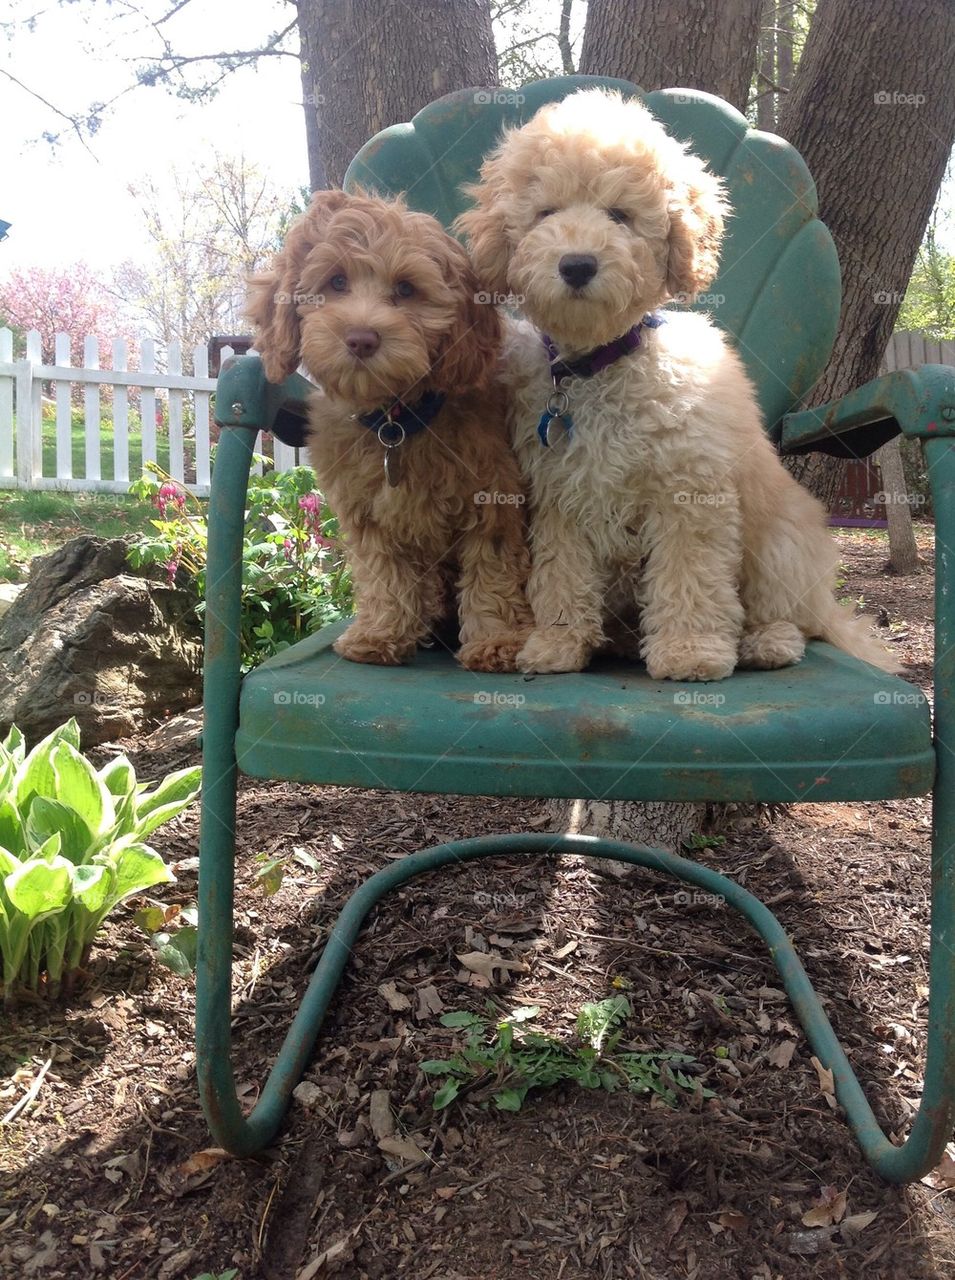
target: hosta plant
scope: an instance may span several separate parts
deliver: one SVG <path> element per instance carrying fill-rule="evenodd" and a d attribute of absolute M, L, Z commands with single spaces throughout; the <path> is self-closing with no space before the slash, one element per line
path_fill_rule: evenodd
<path fill-rule="evenodd" d="M 98 770 L 81 754 L 78 723 L 72 718 L 27 752 L 21 733 L 14 726 L 0 746 L 0 949 L 4 1003 L 10 1007 L 21 988 L 54 996 L 71 986 L 105 917 L 125 899 L 175 878 L 160 856 L 146 841 L 161 824 L 182 811 L 197 796 L 201 771 L 197 767 L 172 773 L 154 787 L 138 782 L 132 764 L 122 755 Z"/>

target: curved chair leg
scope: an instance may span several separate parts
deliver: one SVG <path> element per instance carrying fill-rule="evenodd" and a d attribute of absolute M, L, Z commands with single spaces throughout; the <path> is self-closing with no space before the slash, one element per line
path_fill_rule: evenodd
<path fill-rule="evenodd" d="M 903 1182 L 917 1177 L 938 1163 L 955 1117 L 955 1054 L 950 1005 L 955 954 L 939 935 L 932 934 L 932 996 L 925 1094 L 909 1140 L 901 1147 L 894 1146 L 881 1130 L 792 945 L 779 921 L 761 902 L 730 879 L 675 854 L 593 837 L 536 834 L 484 837 L 435 846 L 388 865 L 365 882 L 347 901 L 334 927 L 256 1107 L 243 1117 L 236 1095 L 231 1063 L 230 992 L 232 847 L 225 830 L 216 825 L 203 832 L 202 873 L 208 891 L 200 904 L 200 941 L 206 931 L 207 946 L 200 946 L 197 1054 L 202 1103 L 215 1140 L 236 1155 L 248 1155 L 264 1147 L 277 1133 L 292 1091 L 308 1063 L 324 1017 L 367 913 L 387 892 L 417 876 L 446 865 L 489 856 L 550 853 L 604 857 L 668 873 L 721 897 L 741 912 L 766 943 L 813 1050 L 834 1076 L 836 1092 L 867 1159 L 889 1182 Z M 933 882 L 934 907 L 945 907 L 948 921 L 955 919 L 955 881 L 941 858 Z"/>

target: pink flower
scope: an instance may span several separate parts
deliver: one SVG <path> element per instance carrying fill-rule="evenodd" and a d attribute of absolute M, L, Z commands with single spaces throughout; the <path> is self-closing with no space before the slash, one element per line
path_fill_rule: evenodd
<path fill-rule="evenodd" d="M 186 503 L 186 496 L 176 484 L 167 481 L 160 488 L 154 499 L 156 505 L 163 519 L 166 519 L 168 506 L 172 503 L 180 514 L 184 511 Z"/>
<path fill-rule="evenodd" d="M 177 558 L 172 558 L 164 566 L 166 571 L 169 585 L 173 585 L 179 568 L 179 562 Z"/>
<path fill-rule="evenodd" d="M 331 541 L 323 536 L 322 525 L 322 500 L 319 494 L 313 492 L 299 498 L 299 507 L 305 512 L 305 525 L 315 545 L 319 547 L 327 548 L 333 545 Z"/>

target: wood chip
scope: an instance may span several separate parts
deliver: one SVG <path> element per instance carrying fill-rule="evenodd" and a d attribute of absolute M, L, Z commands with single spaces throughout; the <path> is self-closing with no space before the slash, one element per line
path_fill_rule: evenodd
<path fill-rule="evenodd" d="M 423 1021 L 443 1013 L 445 1007 L 435 986 L 429 984 L 418 989 L 416 993 L 414 1016 L 417 1021 Z"/>
<path fill-rule="evenodd" d="M 767 1061 L 771 1066 L 782 1069 L 789 1067 L 798 1042 L 791 1040 L 786 1040 L 779 1043 L 771 1049 L 767 1055 Z"/>
<path fill-rule="evenodd" d="M 390 1091 L 382 1089 L 371 1092 L 369 1103 L 369 1122 L 376 1141 L 380 1143 L 382 1139 L 390 1138 L 394 1134 L 395 1128 L 394 1116 L 392 1111 Z"/>
<path fill-rule="evenodd" d="M 378 992 L 386 1002 L 391 1010 L 398 1012 L 404 1012 L 411 1009 L 411 1000 L 403 993 L 398 990 L 394 981 L 381 984 L 377 987 Z"/>

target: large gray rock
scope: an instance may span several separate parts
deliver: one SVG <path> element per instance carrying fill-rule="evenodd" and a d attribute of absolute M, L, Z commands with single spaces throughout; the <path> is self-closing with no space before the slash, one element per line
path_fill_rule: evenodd
<path fill-rule="evenodd" d="M 86 747 L 133 734 L 167 715 L 195 706 L 201 696 L 201 634 L 193 612 L 194 601 L 187 591 L 169 586 L 161 573 L 142 574 L 128 566 L 126 541 L 82 536 L 33 561 L 28 584 L 0 622 L 0 733 L 14 722 L 32 742 L 75 715 Z"/>

